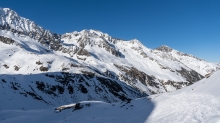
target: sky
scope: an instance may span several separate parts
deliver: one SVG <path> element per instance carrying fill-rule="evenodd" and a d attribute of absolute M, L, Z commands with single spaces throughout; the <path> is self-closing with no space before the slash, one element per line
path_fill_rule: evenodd
<path fill-rule="evenodd" d="M 181 52 L 188 53 L 211 62 L 216 62 L 220 63 L 220 0 L 0 0 L 0 7 L 5 8 L 9 8 L 17 12 L 21 16 L 29 19 L 35 22 L 44 28 L 56 33 L 63 34 L 67 32 L 80 31 L 84 29 L 92 29 L 99 30 L 110 35 L 110 36 L 126 40 L 137 39 L 143 43 L 147 47 L 153 49 L 162 45 L 166 45 Z"/>

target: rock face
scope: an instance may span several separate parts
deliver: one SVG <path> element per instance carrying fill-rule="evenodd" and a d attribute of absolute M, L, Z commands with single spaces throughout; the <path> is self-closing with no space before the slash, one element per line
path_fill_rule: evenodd
<path fill-rule="evenodd" d="M 50 73 L 40 74 L 24 75 L 26 76 L 21 75 L 17 75 L 13 77 L 13 81 L 9 79 L 13 76 L 11 75 L 0 75 L 2 79 L 3 87 L 6 88 L 10 87 L 16 94 L 20 94 L 25 97 L 32 98 L 35 100 L 51 105 L 65 104 L 85 100 L 97 100 L 109 102 L 125 101 L 129 101 L 136 98 L 147 96 L 145 93 L 136 90 L 122 82 L 117 80 L 106 78 L 103 76 L 99 76 L 88 74 L 79 74 L 64 72 L 59 73 Z M 35 79 L 39 77 L 41 79 Z"/>
<path fill-rule="evenodd" d="M 162 46 L 155 49 L 163 52 L 171 52 L 173 49 L 165 45 L 162 45 Z"/>
<path fill-rule="evenodd" d="M 115 43 L 116 39 L 112 38 L 105 34 L 98 34 L 93 31 L 89 30 L 84 30 L 80 32 L 67 33 L 62 35 L 61 39 L 71 41 L 72 39 L 76 39 L 74 41 L 76 42 L 78 47 L 85 48 L 87 46 L 92 46 L 90 47 L 96 46 L 100 48 L 104 49 L 111 54 L 117 57 L 123 57 L 123 56 L 120 51 L 115 48 L 111 43 Z M 95 37 L 96 39 L 93 38 Z"/>
<path fill-rule="evenodd" d="M 15 41 L 10 38 L 4 37 L 5 36 L 0 36 L 0 40 L 2 43 L 9 44 L 13 44 Z"/>
<path fill-rule="evenodd" d="M 189 71 L 184 68 L 181 68 L 181 70 L 177 70 L 177 72 L 181 74 L 184 78 L 186 78 L 187 81 L 191 83 L 197 82 L 198 81 L 204 78 L 204 76 L 200 75 L 200 74 L 193 70 Z"/>
<path fill-rule="evenodd" d="M 165 45 L 155 49 L 150 49 L 144 46 L 141 42 L 136 39 L 128 41 L 111 37 L 107 34 L 96 30 L 83 30 L 79 32 L 66 33 L 62 35 L 54 33 L 44 29 L 33 22 L 20 16 L 12 10 L 0 8 L 0 57 L 0 82 L 1 84 L 0 89 L 4 89 L 9 96 L 12 92 L 16 94 L 42 102 L 49 105 L 64 104 L 74 102 L 89 100 L 99 100 L 108 102 L 127 101 L 148 95 L 167 92 L 177 90 L 196 82 L 220 68 L 217 64 L 207 62 L 192 55 L 180 52 Z"/>
<path fill-rule="evenodd" d="M 79 55 L 90 56 L 89 52 L 86 50 L 82 48 L 80 48 L 77 53 L 77 55 Z"/>

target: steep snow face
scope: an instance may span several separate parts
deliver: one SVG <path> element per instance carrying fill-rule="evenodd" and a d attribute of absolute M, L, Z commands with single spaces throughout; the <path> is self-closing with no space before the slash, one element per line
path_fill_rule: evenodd
<path fill-rule="evenodd" d="M 3 25 L 8 26 L 15 30 L 23 32 L 43 32 L 44 30 L 43 28 L 37 25 L 32 21 L 30 21 L 30 20 L 19 16 L 15 11 L 11 10 L 8 8 L 0 8 L 0 12 L 1 16 L 0 21 L 0 25 L 5 26 Z"/>
<path fill-rule="evenodd" d="M 57 33 L 52 33 L 48 30 L 44 30 L 41 26 L 38 25 L 34 22 L 20 16 L 14 11 L 9 9 L 10 8 L 0 8 L 0 30 L 5 30 L 18 34 L 18 36 L 27 36 L 34 39 L 39 41 L 43 44 L 48 45 L 52 47 L 55 43 L 60 41 L 60 35 L 56 34 Z"/>

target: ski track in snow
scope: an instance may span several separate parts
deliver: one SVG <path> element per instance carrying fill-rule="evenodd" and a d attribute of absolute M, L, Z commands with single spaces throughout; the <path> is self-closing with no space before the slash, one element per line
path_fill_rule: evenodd
<path fill-rule="evenodd" d="M 215 96 L 203 93 L 181 93 L 176 95 L 166 96 L 167 100 L 159 101 L 156 105 L 154 111 L 150 117 L 147 122 L 152 123 L 168 123 L 166 122 L 173 123 L 188 123 L 186 122 L 194 123 L 198 123 L 208 121 L 210 116 L 216 115 L 220 115 L 220 112 L 218 108 L 215 108 L 220 106 L 219 103 L 220 98 Z M 168 94 L 163 94 L 166 95 Z"/>

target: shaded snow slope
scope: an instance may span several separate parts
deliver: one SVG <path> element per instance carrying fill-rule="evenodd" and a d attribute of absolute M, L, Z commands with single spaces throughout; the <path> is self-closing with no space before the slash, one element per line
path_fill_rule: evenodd
<path fill-rule="evenodd" d="M 29 119 L 34 123 L 37 122 L 45 123 L 60 122 L 70 123 L 72 122 L 83 123 L 87 122 L 94 123 L 113 123 L 122 123 L 120 122 L 129 123 L 155 123 L 162 122 L 171 123 L 175 122 L 188 123 L 199 123 L 203 122 L 208 123 L 216 123 L 220 122 L 220 96 L 219 98 L 220 93 L 219 89 L 220 83 L 220 71 L 217 71 L 212 75 L 208 78 L 206 78 L 192 85 L 174 92 L 155 95 L 126 102 L 113 103 L 109 103 L 93 101 L 80 102 L 80 106 L 77 108 L 75 108 L 75 104 L 63 106 L 64 107 L 72 107 L 63 110 L 60 112 L 56 112 L 54 108 L 34 110 L 15 110 L 2 110 L 0 113 L 0 121 L 4 123 L 11 123 L 15 121 L 18 123 L 23 122 Z"/>

